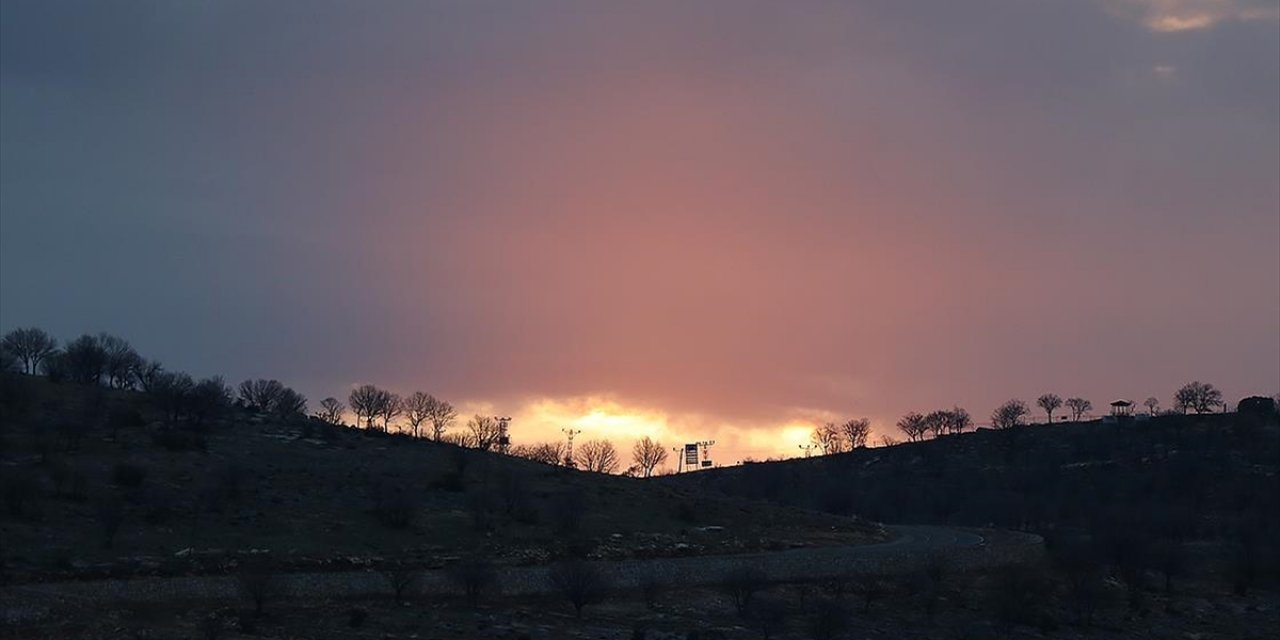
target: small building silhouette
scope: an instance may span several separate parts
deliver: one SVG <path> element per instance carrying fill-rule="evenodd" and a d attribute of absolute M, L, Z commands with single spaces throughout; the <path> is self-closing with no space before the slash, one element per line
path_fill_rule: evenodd
<path fill-rule="evenodd" d="M 1111 409 L 1109 415 L 1103 417 L 1103 424 L 1115 424 L 1133 419 L 1134 402 L 1123 399 L 1118 399 L 1110 403 Z"/>

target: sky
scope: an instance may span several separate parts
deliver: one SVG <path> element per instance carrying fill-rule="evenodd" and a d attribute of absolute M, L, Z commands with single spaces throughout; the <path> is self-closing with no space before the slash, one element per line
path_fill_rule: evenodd
<path fill-rule="evenodd" d="M 617 2 L 62 2 L 7 0 L 0 4 L 0 330 L 36 324 L 63 338 L 104 330 L 128 338 L 144 354 L 196 375 L 278 378 L 317 401 L 367 382 L 406 393 L 424 389 L 470 412 L 510 415 L 517 443 L 559 438 L 564 427 L 583 429 L 580 438 L 655 436 L 667 445 L 714 439 L 719 462 L 795 454 L 816 421 L 867 416 L 879 437 L 904 413 L 962 405 L 982 422 L 1000 402 L 1051 392 L 1093 400 L 1162 398 L 1193 379 L 1217 384 L 1229 399 L 1280 392 L 1280 0 L 948 0 Z"/>

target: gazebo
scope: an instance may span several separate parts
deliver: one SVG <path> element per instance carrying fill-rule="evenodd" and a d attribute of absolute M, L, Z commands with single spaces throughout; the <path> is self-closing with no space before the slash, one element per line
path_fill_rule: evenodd
<path fill-rule="evenodd" d="M 1118 399 L 1110 403 L 1111 409 L 1110 415 L 1114 418 L 1128 418 L 1133 416 L 1133 411 L 1134 403 L 1130 401 L 1122 399 Z"/>

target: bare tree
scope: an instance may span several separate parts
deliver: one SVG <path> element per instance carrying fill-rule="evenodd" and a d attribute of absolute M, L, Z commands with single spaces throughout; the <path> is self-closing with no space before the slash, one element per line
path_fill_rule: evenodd
<path fill-rule="evenodd" d="M 580 469 L 591 472 L 604 473 L 614 473 L 618 467 L 620 460 L 616 449 L 612 443 L 606 440 L 589 440 L 578 447 L 575 453 L 576 463 Z"/>
<path fill-rule="evenodd" d="M 18 357 L 8 349 L 1 341 L 0 343 L 0 374 L 15 372 L 20 370 L 19 361 Z"/>
<path fill-rule="evenodd" d="M 417 582 L 421 575 L 418 570 L 406 565 L 397 562 L 397 563 L 386 568 L 382 572 L 393 592 L 395 601 L 400 602 L 404 600 L 403 595 Z"/>
<path fill-rule="evenodd" d="M 929 427 L 925 416 L 917 412 L 910 412 L 902 417 L 897 423 L 898 428 L 906 435 L 911 442 L 922 441 Z"/>
<path fill-rule="evenodd" d="M 445 574 L 449 581 L 461 590 L 469 605 L 475 607 L 483 596 L 494 590 L 497 585 L 497 574 L 492 564 L 486 559 L 477 555 L 473 555 L 464 558 L 445 568 Z"/>
<path fill-rule="evenodd" d="M 517 445 L 511 449 L 511 455 L 550 465 L 559 465 L 563 460 L 565 444 L 557 441 L 540 443 L 532 445 Z"/>
<path fill-rule="evenodd" d="M 22 372 L 34 375 L 40 371 L 42 362 L 58 353 L 58 341 L 43 330 L 35 327 L 15 329 L 7 333 L 0 340 L 0 349 L 8 352 L 21 363 Z"/>
<path fill-rule="evenodd" d="M 384 391 L 379 406 L 378 416 L 382 421 L 382 432 L 390 432 L 390 423 L 404 411 L 404 401 L 399 395 L 391 392 Z"/>
<path fill-rule="evenodd" d="M 870 434 L 870 420 L 865 418 L 847 420 L 839 425 L 839 429 L 846 446 L 850 450 L 865 447 L 868 438 Z"/>
<path fill-rule="evenodd" d="M 281 585 L 270 559 L 266 557 L 251 557 L 244 560 L 236 576 L 238 589 L 241 595 L 253 605 L 255 614 L 261 615 L 265 609 L 267 602 L 275 597 L 281 590 Z"/>
<path fill-rule="evenodd" d="M 501 434 L 499 422 L 492 417 L 475 414 L 466 424 L 468 431 L 467 439 L 468 445 L 474 448 L 487 451 L 493 448 Z"/>
<path fill-rule="evenodd" d="M 665 464 L 668 456 L 667 449 L 659 443 L 646 436 L 635 443 L 632 453 L 632 457 L 642 478 L 647 478 L 652 476 L 655 470 Z"/>
<path fill-rule="evenodd" d="M 433 398 L 434 402 L 431 405 L 430 420 L 432 428 L 432 439 L 440 442 L 446 431 L 453 423 L 457 417 L 457 411 L 449 402 L 442 400 Z"/>
<path fill-rule="evenodd" d="M 74 382 L 81 384 L 99 384 L 104 374 L 107 363 L 107 354 L 97 338 L 86 334 L 67 344 L 59 359 L 69 379 Z"/>
<path fill-rule="evenodd" d="M 825 455 L 840 453 L 844 450 L 844 444 L 840 430 L 835 423 L 829 422 L 818 425 L 810 436 L 811 443 L 817 446 L 822 452 Z"/>
<path fill-rule="evenodd" d="M 1063 401 L 1061 397 L 1053 393 L 1047 393 L 1040 396 L 1037 400 L 1037 405 L 1041 408 L 1045 410 L 1047 417 L 1047 422 L 1051 424 L 1053 420 L 1053 412 L 1063 405 Z"/>
<path fill-rule="evenodd" d="M 925 415 L 924 419 L 926 430 L 932 433 L 935 440 L 946 432 L 949 422 L 949 416 L 947 411 L 943 410 L 938 410 Z"/>
<path fill-rule="evenodd" d="M 187 394 L 186 404 L 190 415 L 198 427 L 208 419 L 217 419 L 231 406 L 232 400 L 231 390 L 220 376 L 215 376 L 200 381 L 193 386 Z"/>
<path fill-rule="evenodd" d="M 97 338 L 100 347 L 105 355 L 104 373 L 110 386 L 114 388 L 131 388 L 135 380 L 134 371 L 143 364 L 143 360 L 128 342 L 121 338 L 104 333 L 100 333 Z"/>
<path fill-rule="evenodd" d="M 768 576 L 760 568 L 743 563 L 730 569 L 722 576 L 719 586 L 722 593 L 729 597 L 739 616 L 744 616 L 756 594 L 764 588 L 768 580 Z"/>
<path fill-rule="evenodd" d="M 238 388 L 238 398 L 249 410 L 265 413 L 272 413 L 285 389 L 284 385 L 277 380 L 255 379 L 251 379 L 241 382 Z"/>
<path fill-rule="evenodd" d="M 358 423 L 362 417 L 365 421 L 365 429 L 372 429 L 374 425 L 374 419 L 380 415 L 382 404 L 386 399 L 388 393 L 373 385 L 366 384 L 353 389 L 349 395 L 348 401 Z"/>
<path fill-rule="evenodd" d="M 1071 418 L 1073 422 L 1078 422 L 1082 416 L 1093 409 L 1091 401 L 1078 397 L 1075 397 L 1066 399 L 1065 403 L 1071 414 Z"/>
<path fill-rule="evenodd" d="M 595 566 L 581 560 L 571 559 L 552 566 L 548 575 L 552 587 L 572 604 L 575 610 L 576 617 L 581 618 L 582 612 L 586 605 L 602 602 L 610 583 Z"/>
<path fill-rule="evenodd" d="M 952 434 L 956 434 L 961 433 L 968 429 L 972 426 L 972 419 L 969 413 L 965 409 L 958 407 L 954 407 L 949 411 L 945 411 L 946 432 Z"/>
<path fill-rule="evenodd" d="M 1147 398 L 1143 403 L 1144 406 L 1152 416 L 1158 415 L 1160 402 L 1158 398 L 1153 396 Z"/>
<path fill-rule="evenodd" d="M 769 640 L 776 633 L 784 629 L 788 613 L 787 605 L 781 598 L 766 596 L 758 597 L 746 616 L 751 623 L 760 633 L 763 640 Z"/>
<path fill-rule="evenodd" d="M 996 409 L 991 416 L 991 421 L 994 428 L 999 429 L 1006 429 L 1022 425 L 1025 418 L 1029 413 L 1029 409 L 1022 400 L 1013 399 L 1008 401 Z"/>
<path fill-rule="evenodd" d="M 414 393 L 404 400 L 403 405 L 404 414 L 410 428 L 411 434 L 416 438 L 421 437 L 421 426 L 431 418 L 432 410 L 436 400 L 430 395 L 419 391 Z"/>
<path fill-rule="evenodd" d="M 0 345 L 18 359 L 22 364 L 24 373 L 35 375 L 42 361 L 57 351 L 57 341 L 41 329 L 32 327 L 15 329 L 7 333 L 0 341 Z"/>
<path fill-rule="evenodd" d="M 276 400 L 272 413 L 280 417 L 291 417 L 297 415 L 305 415 L 307 411 L 307 401 L 306 397 L 290 388 L 285 387 L 282 393 Z"/>
<path fill-rule="evenodd" d="M 1175 393 L 1175 407 L 1185 414 L 1189 409 L 1198 413 L 1209 413 L 1222 404 L 1222 393 L 1211 384 L 1196 381 L 1186 384 Z"/>
<path fill-rule="evenodd" d="M 320 402 L 320 410 L 316 413 L 316 417 L 329 424 L 336 425 L 341 424 L 342 416 L 346 408 L 342 402 L 332 397 L 328 397 Z"/>
<path fill-rule="evenodd" d="M 134 376 L 137 387 L 145 392 L 151 392 L 155 382 L 164 371 L 163 366 L 158 361 L 144 360 L 134 369 Z"/>

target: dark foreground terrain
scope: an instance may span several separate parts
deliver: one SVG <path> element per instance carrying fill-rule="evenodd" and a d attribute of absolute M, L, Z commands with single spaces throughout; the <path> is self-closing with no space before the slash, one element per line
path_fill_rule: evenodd
<path fill-rule="evenodd" d="M 1271 638 L 1277 628 L 1275 505 L 1278 427 L 1270 417 L 1206 416 L 1122 426 L 1070 425 L 957 435 L 932 442 L 648 480 L 589 474 L 497 454 L 293 418 L 271 419 L 236 408 L 211 418 L 172 420 L 145 394 L 89 388 L 10 374 L 5 383 L 0 451 L 4 501 L 1 606 L 5 637 L 172 638 L 1005 638 Z M 921 525 L 882 527 L 875 520 Z"/>

